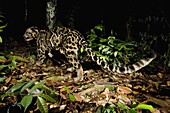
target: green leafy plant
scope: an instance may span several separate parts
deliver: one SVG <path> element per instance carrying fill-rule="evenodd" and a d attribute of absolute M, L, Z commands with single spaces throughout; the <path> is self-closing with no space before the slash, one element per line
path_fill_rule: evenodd
<path fill-rule="evenodd" d="M 150 111 L 154 109 L 151 105 L 143 104 L 138 104 L 135 102 L 134 101 L 131 108 L 129 108 L 126 106 L 120 103 L 118 103 L 119 109 L 121 109 L 121 111 L 126 111 L 128 113 L 137 113 L 137 110 L 143 110 L 141 109 L 149 110 L 150 110 Z"/>
<path fill-rule="evenodd" d="M 0 77 L 0 82 L 4 82 L 5 81 L 7 77 L 3 76 L 5 77 Z"/>
<path fill-rule="evenodd" d="M 130 40 L 124 41 L 120 40 L 113 36 L 110 36 L 106 38 L 103 34 L 104 27 L 101 25 L 97 25 L 99 26 L 96 26 L 88 32 L 87 33 L 87 40 L 89 43 L 89 45 L 99 57 L 110 64 L 121 66 L 123 65 L 121 64 L 128 64 L 131 60 L 132 56 L 134 60 L 135 57 L 137 61 L 139 58 L 136 56 L 137 54 L 135 50 L 137 47 L 137 43 L 134 41 L 128 41 Z"/>
<path fill-rule="evenodd" d="M 117 107 L 113 104 L 111 104 L 107 106 L 99 106 L 96 112 L 97 113 L 116 113 L 115 107 Z"/>
<path fill-rule="evenodd" d="M 6 28 L 7 24 L 3 25 L 2 26 L 1 24 L 3 24 L 3 22 L 0 18 L 0 28 L 0 33 L 3 32 L 3 29 Z M 2 37 L 0 35 L 0 43 L 2 43 Z M 0 15 L 0 17 L 1 18 L 6 18 L 2 15 Z"/>
<path fill-rule="evenodd" d="M 132 108 L 125 106 L 127 105 L 124 105 L 121 103 L 110 104 L 105 106 L 99 106 L 96 112 L 97 113 L 102 113 L 100 112 L 105 113 L 115 113 L 119 111 L 121 113 L 138 113 L 138 110 L 147 110 L 152 111 L 154 109 L 151 105 L 145 104 L 138 104 L 135 102 L 134 101 L 131 107 Z"/>
<path fill-rule="evenodd" d="M 19 61 L 27 62 L 27 60 L 19 56 L 14 56 L 10 55 L 10 57 L 9 55 L 7 59 L 5 56 L 0 56 L 0 73 L 6 73 L 10 72 L 18 67 L 17 66 L 16 64 L 18 60 Z"/>
<path fill-rule="evenodd" d="M 2 37 L 0 35 L 0 43 L 2 43 Z"/>
<path fill-rule="evenodd" d="M 48 113 L 48 107 L 46 101 L 53 102 L 51 103 L 56 103 L 57 101 L 51 96 L 45 93 L 46 90 L 50 90 L 44 85 L 46 81 L 45 80 L 35 83 L 35 81 L 34 80 L 30 80 L 29 82 L 24 81 L 15 83 L 12 87 L 7 90 L 4 94 L 0 95 L 1 99 L 4 100 L 4 98 L 8 97 L 9 96 L 15 96 L 20 95 L 22 97 L 21 102 L 22 107 L 23 105 L 24 111 L 25 113 L 28 108 L 32 103 L 35 98 L 36 100 L 36 102 L 37 106 L 41 113 Z M 55 94 L 57 94 L 56 92 Z"/>
<path fill-rule="evenodd" d="M 18 67 L 16 65 L 17 61 L 27 61 L 25 59 L 19 56 L 12 56 L 12 55 L 8 57 L 8 58 L 2 55 L 2 57 L 0 54 L 0 73 L 6 73 Z M 5 18 L 3 15 L 0 15 L 0 18 L 3 18 L 1 19 L 0 20 L 0 33 L 3 32 L 3 29 L 6 28 L 7 24 L 4 25 L 4 22 L 1 20 Z M 0 35 L 0 43 L 2 43 L 2 38 Z"/>
<path fill-rule="evenodd" d="M 75 99 L 74 95 L 70 93 L 70 89 L 68 87 L 64 86 L 65 91 L 66 89 L 67 95 L 72 102 L 76 101 L 75 100 Z"/>

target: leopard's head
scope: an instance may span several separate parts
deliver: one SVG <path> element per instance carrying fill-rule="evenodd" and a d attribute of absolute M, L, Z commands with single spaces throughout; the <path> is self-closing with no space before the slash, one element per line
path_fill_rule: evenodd
<path fill-rule="evenodd" d="M 39 31 L 38 27 L 34 26 L 27 28 L 23 36 L 25 40 L 26 41 L 30 41 L 37 38 Z"/>

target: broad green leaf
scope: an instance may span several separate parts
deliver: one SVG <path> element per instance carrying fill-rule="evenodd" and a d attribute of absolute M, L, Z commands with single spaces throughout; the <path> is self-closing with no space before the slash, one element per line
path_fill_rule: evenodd
<path fill-rule="evenodd" d="M 114 40 L 117 39 L 113 36 L 110 36 L 109 35 L 108 40 Z"/>
<path fill-rule="evenodd" d="M 29 94 L 31 94 L 35 89 L 40 88 L 44 85 L 46 81 L 44 80 L 40 82 L 35 85 L 30 89 Z"/>
<path fill-rule="evenodd" d="M 21 61 L 27 61 L 27 60 L 19 56 L 9 56 L 9 60 L 12 61 L 18 60 Z"/>
<path fill-rule="evenodd" d="M 9 56 L 9 60 L 11 61 L 15 61 L 16 59 L 16 57 L 14 56 Z"/>
<path fill-rule="evenodd" d="M 100 51 L 107 47 L 106 45 L 102 45 L 99 47 L 99 51 Z"/>
<path fill-rule="evenodd" d="M 137 111 L 133 108 L 132 108 L 127 112 L 130 113 L 137 113 Z"/>
<path fill-rule="evenodd" d="M 101 109 L 103 108 L 99 107 L 98 107 L 95 113 L 101 113 L 102 110 Z"/>
<path fill-rule="evenodd" d="M 102 25 L 97 25 L 99 26 L 95 26 L 95 29 L 97 29 L 101 31 L 103 30 Z"/>
<path fill-rule="evenodd" d="M 75 100 L 75 99 L 74 95 L 70 94 L 69 93 L 69 97 L 72 102 L 76 101 Z"/>
<path fill-rule="evenodd" d="M 36 102 L 39 109 L 41 113 L 48 113 L 48 107 L 46 102 L 43 98 L 38 96 L 37 99 L 37 101 Z"/>
<path fill-rule="evenodd" d="M 16 61 L 14 59 L 8 66 L 10 69 L 10 65 L 12 69 L 17 68 L 16 63 Z"/>
<path fill-rule="evenodd" d="M 21 104 L 24 108 L 24 113 L 26 111 L 27 107 L 31 104 L 33 97 L 33 95 L 27 95 L 23 97 L 21 101 Z"/>
<path fill-rule="evenodd" d="M 103 38 L 101 39 L 100 40 L 101 44 L 103 42 L 107 42 L 108 40 Z"/>
<path fill-rule="evenodd" d="M 111 113 L 111 109 L 107 109 L 103 112 L 106 113 Z"/>
<path fill-rule="evenodd" d="M 118 51 L 115 51 L 114 53 L 114 57 L 117 57 Z"/>
<path fill-rule="evenodd" d="M 109 104 L 109 108 L 114 109 L 115 107 L 114 103 L 113 105 L 112 103 L 110 106 Z M 112 85 L 111 87 L 113 88 Z M 110 89 L 109 88 L 109 90 L 110 90 Z"/>
<path fill-rule="evenodd" d="M 102 49 L 102 53 L 105 53 L 109 51 L 110 47 L 105 47 L 107 48 Z"/>
<path fill-rule="evenodd" d="M 8 77 L 0 77 L 0 82 L 4 82 L 4 80 Z"/>
<path fill-rule="evenodd" d="M 5 18 L 3 15 L 0 15 L 0 17 Z"/>
<path fill-rule="evenodd" d="M 32 80 L 30 81 L 23 86 L 20 92 L 21 93 L 27 88 L 33 85 L 34 81 L 35 80 Z"/>
<path fill-rule="evenodd" d="M 53 98 L 51 96 L 44 94 L 42 94 L 39 96 L 47 100 L 48 101 L 56 103 L 57 101 Z"/>
<path fill-rule="evenodd" d="M 26 82 L 19 82 L 15 84 L 8 90 L 11 92 L 13 92 L 17 90 L 22 87 L 25 83 Z"/>
<path fill-rule="evenodd" d="M 0 65 L 0 70 L 8 66 L 6 65 Z"/>
<path fill-rule="evenodd" d="M 0 56 L 0 60 L 5 60 L 7 59 L 3 56 Z"/>
<path fill-rule="evenodd" d="M 168 64 L 168 67 L 170 67 L 170 61 Z"/>
<path fill-rule="evenodd" d="M 4 98 L 8 96 L 8 93 L 3 93 L 5 94 L 0 95 L 0 99 L 3 100 L 4 100 Z"/>
<path fill-rule="evenodd" d="M 132 107 L 132 108 L 136 108 L 137 107 L 137 103 L 135 102 L 133 102 Z"/>
<path fill-rule="evenodd" d="M 122 103 L 118 103 L 118 106 L 123 109 L 128 111 L 128 108 L 124 105 Z"/>
<path fill-rule="evenodd" d="M 67 92 L 68 94 L 69 92 L 69 88 L 66 86 L 64 86 L 64 88 Z"/>
<path fill-rule="evenodd" d="M 16 60 L 27 62 L 27 60 L 19 56 L 13 56 L 16 57 Z"/>
<path fill-rule="evenodd" d="M 2 37 L 0 35 L 0 43 L 2 43 Z M 0 32 L 1 32 L 1 31 L 0 30 Z"/>
<path fill-rule="evenodd" d="M 153 110 L 154 108 L 150 105 L 144 104 L 140 104 L 134 109 L 144 109 Z"/>
<path fill-rule="evenodd" d="M 6 27 L 8 25 L 6 24 L 2 26 L 0 26 L 0 29 L 2 29 Z"/>

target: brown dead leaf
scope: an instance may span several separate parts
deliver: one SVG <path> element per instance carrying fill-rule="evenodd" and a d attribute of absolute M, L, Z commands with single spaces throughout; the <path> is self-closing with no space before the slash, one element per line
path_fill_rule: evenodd
<path fill-rule="evenodd" d="M 74 97 L 75 97 L 76 101 L 80 102 L 84 101 L 83 100 L 78 93 L 73 93 Z"/>
<path fill-rule="evenodd" d="M 68 92 L 63 88 L 61 88 L 60 91 L 61 93 L 65 92 L 64 93 Z"/>
<path fill-rule="evenodd" d="M 155 109 L 151 110 L 151 113 L 161 113 L 160 110 L 153 108 Z"/>
<path fill-rule="evenodd" d="M 136 86 L 132 86 L 134 87 L 132 88 L 137 90 L 138 89 L 142 89 L 142 86 L 138 85 Z"/>
<path fill-rule="evenodd" d="M 159 73 L 156 75 L 160 77 L 158 78 L 163 78 L 164 76 L 164 74 L 160 73 Z"/>
<path fill-rule="evenodd" d="M 117 93 L 121 95 L 128 94 L 132 93 L 132 90 L 130 88 L 123 86 L 118 86 L 116 92 L 117 90 Z"/>
<path fill-rule="evenodd" d="M 101 94 L 104 94 L 106 97 L 107 102 L 109 99 L 109 94 L 110 92 L 108 88 L 105 88 L 104 92 Z"/>
<path fill-rule="evenodd" d="M 112 99 L 112 98 L 108 101 L 111 103 L 117 103 L 117 99 Z"/>
<path fill-rule="evenodd" d="M 170 81 L 165 82 L 167 83 L 167 86 L 170 86 Z"/>
<path fill-rule="evenodd" d="M 10 63 L 10 61 L 8 60 L 0 60 L 0 63 Z"/>
<path fill-rule="evenodd" d="M 64 81 L 68 79 L 68 77 L 66 76 L 51 76 L 53 77 L 48 77 L 47 80 L 50 80 L 54 82 L 60 81 Z"/>
<path fill-rule="evenodd" d="M 12 84 L 14 84 L 18 81 L 16 79 L 12 79 L 10 82 Z"/>
<path fill-rule="evenodd" d="M 128 95 L 118 95 L 117 99 L 118 99 L 120 103 L 121 101 L 121 103 L 126 105 L 131 103 L 131 100 L 126 96 Z"/>
<path fill-rule="evenodd" d="M 5 106 L 6 106 L 7 103 L 1 102 L 0 103 L 0 107 Z"/>
<path fill-rule="evenodd" d="M 158 99 L 154 97 L 147 95 L 144 94 L 144 96 L 149 100 L 146 100 L 154 103 L 162 107 L 166 108 L 170 108 L 170 102 L 160 99 Z"/>
<path fill-rule="evenodd" d="M 61 93 L 60 92 L 60 95 L 63 99 L 67 99 L 65 95 Z"/>
<path fill-rule="evenodd" d="M 165 108 L 161 108 L 159 109 L 160 113 L 170 113 L 170 109 Z M 152 112 L 155 113 L 157 112 Z"/>
<path fill-rule="evenodd" d="M 13 76 L 9 76 L 5 81 L 6 85 L 7 84 L 11 81 L 12 77 Z"/>
<path fill-rule="evenodd" d="M 140 94 L 141 93 L 137 91 L 133 91 L 133 94 L 136 95 Z"/>

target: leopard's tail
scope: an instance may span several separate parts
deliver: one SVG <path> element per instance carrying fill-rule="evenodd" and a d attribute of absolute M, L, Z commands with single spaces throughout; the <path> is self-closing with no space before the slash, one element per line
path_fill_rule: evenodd
<path fill-rule="evenodd" d="M 157 55 L 154 53 L 149 57 L 144 59 L 142 59 L 135 63 L 134 64 L 123 67 L 119 67 L 111 65 L 110 65 L 106 62 L 102 60 L 93 52 L 91 48 L 89 48 L 87 44 L 86 44 L 85 48 L 84 48 L 86 52 L 87 52 L 90 57 L 91 55 L 92 60 L 96 62 L 98 62 L 96 63 L 106 69 L 109 69 L 107 70 L 114 72 L 127 74 L 125 73 L 131 73 L 135 72 L 148 65 L 151 61 L 155 59 Z"/>

